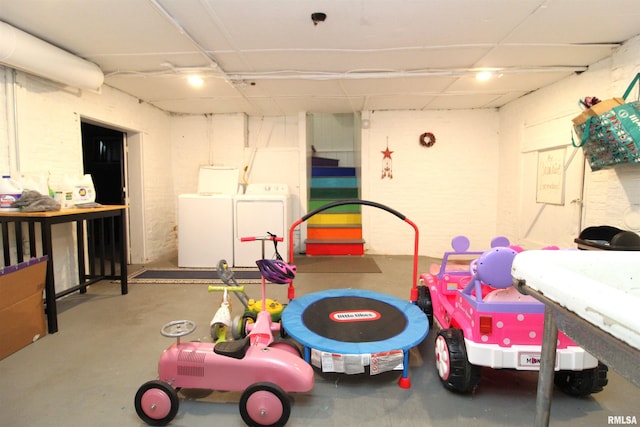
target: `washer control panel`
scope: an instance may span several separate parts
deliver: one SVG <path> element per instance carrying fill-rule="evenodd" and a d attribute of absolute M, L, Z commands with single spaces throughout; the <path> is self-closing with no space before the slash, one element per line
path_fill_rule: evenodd
<path fill-rule="evenodd" d="M 245 194 L 250 195 L 285 195 L 289 194 L 289 189 L 287 184 L 275 183 L 258 183 L 254 184 L 249 184 L 246 189 Z"/>

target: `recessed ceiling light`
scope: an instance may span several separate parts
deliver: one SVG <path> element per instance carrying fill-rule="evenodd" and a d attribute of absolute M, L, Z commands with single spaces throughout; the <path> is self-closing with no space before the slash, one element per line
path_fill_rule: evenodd
<path fill-rule="evenodd" d="M 493 76 L 493 73 L 490 71 L 482 71 L 477 73 L 476 74 L 476 79 L 481 81 L 485 81 L 489 79 Z"/>
<path fill-rule="evenodd" d="M 195 87 L 199 87 L 203 85 L 204 81 L 203 80 L 200 76 L 192 75 L 193 76 L 189 76 L 188 79 L 189 84 Z"/>

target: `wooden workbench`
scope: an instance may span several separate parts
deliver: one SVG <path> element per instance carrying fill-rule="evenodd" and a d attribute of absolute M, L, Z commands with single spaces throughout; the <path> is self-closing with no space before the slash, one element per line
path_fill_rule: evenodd
<path fill-rule="evenodd" d="M 0 212 L 0 224 L 2 233 L 4 265 L 10 265 L 12 248 L 15 248 L 15 258 L 18 263 L 23 261 L 27 252 L 29 258 L 45 255 L 49 256 L 45 287 L 45 302 L 49 334 L 58 331 L 56 299 L 77 291 L 85 294 L 87 286 L 100 280 L 107 279 L 120 280 L 122 294 L 128 294 L 127 278 L 126 205 L 104 205 L 99 207 L 89 208 L 72 208 L 49 212 Z M 78 275 L 78 284 L 57 294 L 56 292 L 54 270 L 55 254 L 53 253 L 52 230 L 53 224 L 76 223 Z M 24 226 L 27 226 L 28 248 L 24 247 Z M 87 236 L 91 239 L 85 249 L 85 229 L 88 230 Z M 35 224 L 39 224 L 40 249 L 38 247 L 38 236 Z M 105 227 L 105 220 L 110 222 L 111 227 Z M 115 233 L 117 225 L 119 229 L 118 240 Z M 109 261 L 109 269 L 106 268 L 106 261 Z M 13 222 L 12 233 L 9 226 Z M 99 259 L 101 265 L 96 265 Z"/>

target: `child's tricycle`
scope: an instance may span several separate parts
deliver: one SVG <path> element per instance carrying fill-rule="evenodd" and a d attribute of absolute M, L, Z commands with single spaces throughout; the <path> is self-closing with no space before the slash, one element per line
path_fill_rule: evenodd
<path fill-rule="evenodd" d="M 279 329 L 277 324 L 273 324 L 269 312 L 263 309 L 259 312 L 246 337 L 236 341 L 224 341 L 216 343 L 194 342 L 183 342 L 179 339 L 195 330 L 195 323 L 188 320 L 178 320 L 165 324 L 161 330 L 162 335 L 176 338 L 176 342 L 162 353 L 158 366 L 159 379 L 147 382 L 141 386 L 135 396 L 135 406 L 138 416 L 149 425 L 167 425 L 178 413 L 179 401 L 177 390 L 187 388 L 242 392 L 239 404 L 240 415 L 248 426 L 283 426 L 290 416 L 290 401 L 286 392 L 309 392 L 314 386 L 314 371 L 300 356 L 299 350 L 291 344 L 275 338 L 272 331 Z M 292 281 L 296 269 L 280 260 L 257 260 L 262 276 L 262 307 L 265 307 L 265 282 L 284 284 Z"/>
<path fill-rule="evenodd" d="M 263 301 L 250 298 L 243 292 L 234 292 L 244 307 L 244 311 L 242 316 L 236 316 L 233 320 L 231 329 L 234 339 L 244 338 L 255 321 L 259 312 L 263 310 Z M 287 306 L 273 299 L 267 298 L 265 306 L 266 310 L 270 313 L 273 325 L 279 328 L 281 337 L 285 337 L 285 331 L 280 327 L 282 311 Z M 239 286 L 235 278 L 234 273 L 229 267 L 227 261 L 223 259 L 219 261 L 217 271 L 219 278 L 228 286 L 235 288 Z M 283 260 L 277 249 L 277 243 L 283 241 L 283 237 L 278 237 L 270 232 L 268 236 L 260 237 L 242 237 L 240 242 L 261 241 L 262 245 L 262 259 L 265 259 L 265 241 L 273 241 L 277 260 Z M 212 335 L 215 339 L 216 330 L 212 329 Z"/>

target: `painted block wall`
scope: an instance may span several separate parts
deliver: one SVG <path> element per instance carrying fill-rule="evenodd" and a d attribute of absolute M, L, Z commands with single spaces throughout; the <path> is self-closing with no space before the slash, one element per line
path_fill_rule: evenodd
<path fill-rule="evenodd" d="M 451 238 L 458 234 L 467 234 L 479 249 L 486 248 L 496 231 L 498 130 L 498 113 L 494 110 L 429 112 L 403 111 L 366 113 L 370 123 L 369 128 L 362 131 L 362 198 L 383 204 L 404 214 L 418 226 L 421 234 L 419 254 L 439 257 L 449 247 Z M 210 150 L 228 156 L 215 155 L 209 159 L 218 165 L 243 167 L 237 160 L 249 161 L 253 156 L 251 182 L 283 182 L 289 184 L 294 197 L 294 217 L 299 219 L 306 211 L 304 200 L 305 186 L 300 177 L 300 167 L 306 159 L 298 149 L 298 125 L 294 117 L 284 122 L 275 118 L 248 117 L 248 145 L 244 150 L 235 130 L 241 124 L 232 117 L 228 117 L 225 126 L 217 125 L 214 132 L 207 132 L 208 119 L 201 117 L 179 117 L 172 120 L 173 137 L 177 147 L 184 147 L 187 140 L 190 154 L 177 153 L 173 156 L 181 163 L 176 168 L 177 195 L 195 186 L 198 166 Z M 392 215 L 374 208 L 364 208 L 363 225 L 366 252 L 372 254 L 413 254 L 414 232 L 410 226 Z M 388 138 L 392 152 L 394 179 L 381 179 L 381 159 Z M 437 134 L 437 144 L 430 148 L 419 146 L 419 135 L 426 131 Z M 185 186 L 183 174 L 192 176 L 189 186 Z M 219 141 L 225 141 L 226 150 L 219 150 Z M 264 141 L 267 127 L 269 138 Z"/>
<path fill-rule="evenodd" d="M 0 120 L 0 174 L 11 174 L 10 158 L 15 157 L 15 152 L 13 119 L 13 112 L 9 100 L 13 98 L 13 94 L 12 87 L 10 83 L 13 79 L 13 71 L 0 66 L 0 87 L 4 88 L 1 93 L 0 101 L 0 117 L 5 118 Z M 8 93 L 7 89 L 12 89 Z"/>
<path fill-rule="evenodd" d="M 18 170 L 24 174 L 50 174 L 53 185 L 66 174 L 74 175 L 83 173 L 80 121 L 84 118 L 100 123 L 105 123 L 141 135 L 144 155 L 140 169 L 143 173 L 144 191 L 144 201 L 140 201 L 144 214 L 147 260 L 157 259 L 175 251 L 176 240 L 173 201 L 174 188 L 173 175 L 169 172 L 172 164 L 170 130 L 170 115 L 104 85 L 99 92 L 83 91 L 64 87 L 40 78 L 19 72 L 16 74 L 15 97 L 15 107 L 17 118 L 17 145 L 13 138 L 14 132 L 2 131 L 0 146 L 3 151 L 0 161 L 0 169 L 13 171 Z M 54 250 L 56 254 L 55 272 L 57 292 L 73 286 L 77 276 L 77 263 L 75 259 L 75 234 L 71 224 L 58 224 L 53 228 Z M 0 99 L 3 106 L 13 105 L 13 94 L 7 92 L 8 84 L 0 87 Z M 12 126 L 12 119 L 4 115 L 0 121 L 4 130 Z M 1 75 L 13 75 L 10 70 L 0 66 Z M 18 147 L 14 154 L 11 147 Z"/>
<path fill-rule="evenodd" d="M 229 114 L 210 116 L 182 116 L 172 118 L 171 132 L 173 164 L 172 168 L 175 183 L 174 196 L 175 205 L 179 194 L 196 192 L 197 187 L 198 169 L 204 165 L 227 166 L 239 168 L 238 183 L 283 183 L 289 185 L 296 217 L 301 215 L 299 174 L 301 162 L 298 146 L 298 117 L 249 117 L 243 114 Z"/>
<path fill-rule="evenodd" d="M 568 199 L 564 207 L 551 206 L 543 212 L 531 234 L 527 235 L 528 225 L 527 216 L 539 208 L 532 201 L 533 196 L 524 190 L 526 180 L 523 174 L 524 152 L 537 144 L 539 148 L 561 144 L 567 146 L 567 154 L 575 151 L 571 145 L 570 134 L 572 126 L 571 119 L 580 113 L 577 101 L 586 96 L 596 96 L 602 99 L 621 96 L 632 79 L 640 70 L 637 59 L 640 55 L 640 37 L 636 37 L 614 51 L 612 56 L 595 64 L 582 74 L 572 76 L 558 83 L 526 96 L 507 105 L 500 110 L 499 192 L 497 215 L 498 232 L 508 236 L 513 240 L 533 248 L 545 242 L 551 242 L 563 247 L 575 247 L 573 240 L 583 228 L 596 225 L 612 225 L 626 230 L 640 231 L 640 167 L 628 165 L 593 172 L 584 162 L 581 149 L 577 149 L 575 163 L 582 163 L 585 178 L 580 174 L 567 175 L 567 179 L 576 180 L 565 184 L 583 187 L 582 207 Z M 556 228 L 557 220 L 563 209 L 577 211 L 575 223 L 562 230 Z M 530 124 L 545 123 L 545 131 L 538 140 L 528 139 Z M 559 230 L 565 237 L 558 241 Z M 630 98 L 637 97 L 637 89 Z"/>
<path fill-rule="evenodd" d="M 292 181 L 287 160 L 267 153 L 281 153 L 298 149 L 298 122 L 296 117 L 249 117 L 243 114 L 224 114 L 226 115 L 188 116 L 173 117 L 171 127 L 173 170 L 175 177 L 175 194 L 196 192 L 199 167 L 205 165 L 226 166 L 237 167 L 240 171 L 239 182 L 243 181 L 243 168 L 247 166 L 246 180 L 253 183 L 264 182 L 282 182 L 297 185 L 297 178 Z"/>
<path fill-rule="evenodd" d="M 586 72 L 517 100 L 500 110 L 446 111 L 365 111 L 362 118 L 369 120 L 369 128 L 361 131 L 363 198 L 380 202 L 400 211 L 419 226 L 421 234 L 420 254 L 438 256 L 447 248 L 453 234 L 464 233 L 472 237 L 472 247 L 483 248 L 490 237 L 501 233 L 516 241 L 524 238 L 522 220 L 530 201 L 524 201 L 523 149 L 530 143 L 525 130 L 538 123 L 549 123 L 545 131 L 555 139 L 569 139 L 570 120 L 578 111 L 576 102 L 581 96 L 594 95 L 601 97 L 619 96 L 638 69 L 639 41 L 637 37 L 621 47 L 609 58 L 593 66 Z M 124 129 L 140 136 L 142 143 L 145 234 L 147 252 L 145 262 L 171 255 L 176 249 L 176 194 L 192 191 L 197 165 L 203 162 L 253 162 L 250 181 L 285 180 L 300 199 L 306 185 L 299 169 L 308 157 L 298 145 L 307 129 L 303 114 L 294 117 L 192 116 L 170 115 L 106 86 L 98 93 L 70 89 L 18 72 L 16 90 L 19 150 L 15 153 L 11 115 L 7 108 L 14 95 L 7 92 L 7 68 L 0 67 L 3 85 L 0 89 L 0 168 L 34 172 L 47 171 L 57 174 L 81 172 L 80 118 L 84 118 Z M 625 228 L 629 221 L 637 220 L 636 209 L 640 203 L 639 168 L 627 167 L 591 173 L 587 166 L 585 173 L 584 209 L 580 226 L 609 224 Z M 398 219 L 383 212 L 369 211 L 364 216 L 368 253 L 412 254 L 413 231 Z M 57 262 L 56 276 L 75 277 L 72 243 L 66 230 L 58 229 L 55 243 L 69 258 L 69 262 Z M 382 154 L 388 139 L 392 153 L 394 178 L 384 180 L 380 177 Z M 436 145 L 428 149 L 418 146 L 418 135 L 428 131 L 437 135 Z M 552 215 L 542 219 L 536 241 L 545 241 L 544 229 L 555 220 Z"/>
<path fill-rule="evenodd" d="M 178 194 L 189 193 L 195 193 L 197 188 L 199 168 L 206 165 L 243 167 L 241 155 L 246 137 L 246 116 L 242 114 L 237 115 L 210 115 L 186 116 L 172 119 L 171 133 L 172 169 L 174 180 L 174 195 L 176 199 Z"/>
<path fill-rule="evenodd" d="M 464 110 L 459 111 L 380 111 L 363 113 L 362 120 L 369 120 L 369 128 L 362 130 L 362 198 L 381 203 L 402 213 L 418 226 L 420 234 L 420 255 L 441 256 L 444 251 L 450 249 L 450 241 L 456 234 L 468 235 L 474 248 L 485 249 L 496 232 L 496 210 L 498 195 L 498 148 L 499 118 L 496 110 Z M 375 208 L 363 210 L 363 228 L 366 252 L 374 254 L 413 254 L 414 231 L 410 226 L 392 215 Z M 383 151 L 388 147 L 392 158 L 393 179 L 382 178 Z M 420 134 L 431 131 L 436 137 L 436 144 L 429 148 L 419 145 Z"/>
<path fill-rule="evenodd" d="M 585 209 L 583 221 L 584 227 L 605 224 L 612 225 L 622 229 L 630 230 L 640 233 L 640 165 L 625 165 L 614 169 L 588 173 L 585 185 Z M 601 66 L 610 68 L 611 82 L 610 89 L 606 92 L 606 97 L 621 96 L 625 91 L 633 76 L 640 72 L 640 64 L 637 60 L 640 56 L 640 35 L 617 49 L 610 61 L 605 61 Z M 636 86 L 627 100 L 639 98 L 640 89 Z"/>

